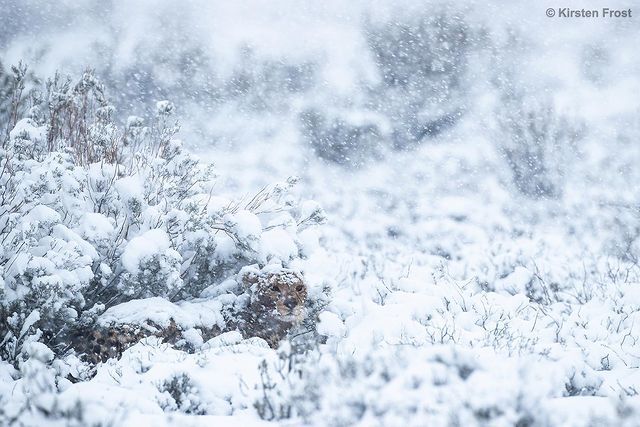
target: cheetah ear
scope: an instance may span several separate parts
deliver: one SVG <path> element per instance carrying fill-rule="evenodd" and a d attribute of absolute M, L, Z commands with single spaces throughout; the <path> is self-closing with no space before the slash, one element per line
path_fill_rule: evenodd
<path fill-rule="evenodd" d="M 298 285 L 298 284 L 303 285 L 306 289 L 306 284 L 305 279 L 302 273 L 297 271 L 291 271 L 291 275 L 293 276 L 293 284 Z"/>

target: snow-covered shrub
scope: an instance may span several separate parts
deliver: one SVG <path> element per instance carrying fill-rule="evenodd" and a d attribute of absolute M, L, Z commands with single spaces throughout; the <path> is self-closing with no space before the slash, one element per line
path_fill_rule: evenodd
<path fill-rule="evenodd" d="M 357 95 L 344 100 L 329 99 L 321 105 L 308 106 L 300 115 L 302 133 L 319 158 L 348 166 L 360 166 L 369 160 L 382 157 L 385 148 L 391 146 L 401 149 L 413 146 L 424 137 L 433 136 L 456 124 L 463 112 L 466 99 L 465 90 L 467 86 L 465 78 L 471 45 L 470 39 L 472 31 L 464 20 L 452 11 L 443 9 L 437 13 L 408 16 L 398 14 L 383 20 L 370 20 L 365 24 L 364 35 L 380 78 L 377 82 L 364 84 L 357 89 Z"/>
<path fill-rule="evenodd" d="M 0 62 L 0 123 L 2 123 L 0 130 L 0 137 L 3 141 L 7 139 L 10 131 L 16 123 L 26 106 L 28 100 L 23 95 L 30 89 L 27 87 L 32 85 L 35 79 L 24 64 L 20 63 L 18 65 L 10 67 L 10 71 L 4 68 L 2 62 Z"/>
<path fill-rule="evenodd" d="M 488 66 L 489 79 L 497 94 L 497 102 L 492 115 L 495 119 L 493 131 L 491 137 L 498 152 L 504 160 L 510 176 L 508 180 L 515 192 L 533 199 L 549 198 L 554 199 L 562 196 L 566 180 L 571 170 L 570 166 L 578 160 L 580 151 L 577 143 L 585 135 L 586 129 L 585 124 L 580 120 L 562 113 L 556 109 L 553 96 L 549 95 L 544 86 L 531 80 L 527 67 L 522 67 L 531 59 L 524 54 L 531 49 L 531 40 L 520 31 L 509 29 L 506 34 L 506 40 L 492 42 L 492 53 L 488 57 L 492 63 Z"/>
<path fill-rule="evenodd" d="M 164 411 L 171 412 L 178 411 L 190 414 L 196 414 L 201 415 L 207 413 L 203 407 L 197 389 L 192 382 L 191 378 L 186 374 L 181 374 L 173 375 L 170 379 L 163 382 L 159 387 L 161 394 L 161 401 L 159 402 Z"/>
<path fill-rule="evenodd" d="M 61 403 L 57 394 L 68 388 L 70 382 L 64 378 L 67 372 L 55 357 L 53 352 L 44 344 L 37 342 L 31 342 L 23 346 L 22 353 L 19 359 L 19 367 L 15 372 L 15 377 L 18 378 L 11 393 L 0 395 L 0 422 L 4 425 L 29 426 L 40 425 L 52 422 L 67 426 L 104 425 L 87 422 L 85 409 L 80 401 Z"/>
<path fill-rule="evenodd" d="M 387 21 L 369 23 L 365 29 L 367 40 L 382 79 L 382 84 L 371 89 L 372 105 L 378 111 L 388 116 L 392 123 L 395 146 L 399 148 L 410 147 L 424 137 L 434 135 L 455 124 L 463 112 L 464 100 L 465 76 L 470 46 L 471 30 L 466 22 L 456 13 L 445 9 L 433 13 L 409 16 L 399 16 Z"/>
<path fill-rule="evenodd" d="M 258 58 L 250 48 L 243 48 L 240 54 L 240 59 L 231 76 L 220 81 L 221 91 L 220 102 L 237 102 L 240 111 L 252 111 L 273 113 L 285 111 L 289 106 L 291 96 L 309 90 L 314 82 L 316 68 L 314 64 L 307 62 L 291 62 L 286 58 L 278 60 Z"/>
<path fill-rule="evenodd" d="M 254 403 L 254 407 L 261 418 L 267 420 L 280 420 L 303 416 L 313 412 L 320 396 L 317 393 L 317 388 L 315 384 L 309 383 L 308 388 L 302 383 L 303 375 L 307 374 L 313 363 L 318 361 L 317 347 L 306 354 L 299 353 L 287 346 L 281 346 L 278 352 L 278 357 L 270 363 L 263 359 L 259 366 L 260 379 L 258 397 Z M 304 389 L 304 393 L 300 392 Z"/>
<path fill-rule="evenodd" d="M 613 235 L 608 245 L 611 252 L 618 257 L 633 264 L 638 265 L 640 261 L 640 202 L 636 203 L 622 204 L 619 206 L 614 206 L 611 213 L 611 224 L 610 229 Z"/>
<path fill-rule="evenodd" d="M 304 136 L 309 142 L 315 154 L 322 159 L 346 166 L 357 167 L 362 165 L 372 158 L 380 158 L 385 145 L 388 140 L 389 132 L 385 118 L 376 113 L 368 111 L 341 111 L 337 113 L 318 109 L 308 109 L 300 115 Z"/>
<path fill-rule="evenodd" d="M 495 365 L 495 354 L 479 356 L 454 347 L 438 346 L 429 350 L 407 347 L 370 354 L 363 359 L 344 355 L 335 357 L 315 352 L 304 360 L 292 360 L 281 354 L 279 360 L 261 367 L 262 393 L 255 406 L 264 419 L 290 419 L 302 421 L 309 425 L 414 425 L 453 426 L 514 425 L 523 426 L 546 425 L 546 415 L 538 412 L 541 399 L 546 396 L 562 395 L 562 390 L 554 390 L 555 384 L 539 384 L 537 390 L 530 390 L 525 380 L 532 372 L 527 373 L 525 366 L 510 362 L 502 366 Z M 499 370 L 501 378 L 506 381 L 498 386 L 487 380 L 490 371 L 494 376 Z"/>
<path fill-rule="evenodd" d="M 289 193 L 295 179 L 263 189 L 250 200 L 234 201 L 214 194 L 215 175 L 211 166 L 203 164 L 184 150 L 175 135 L 179 127 L 173 116 L 174 105 L 167 101 L 158 102 L 155 118 L 147 126 L 141 118 L 130 117 L 124 129 L 118 126 L 102 85 L 91 72 L 86 72 L 76 84 L 57 75 L 48 82 L 41 104 L 33 106 L 28 117 L 19 120 L 0 150 L 0 315 L 0 351 L 3 359 L 16 364 L 25 342 L 40 341 L 62 352 L 74 328 L 90 324 L 105 309 L 133 299 L 156 296 L 174 300 L 197 296 L 206 288 L 214 287 L 247 265 L 277 263 L 286 266 L 300 257 L 300 251 L 296 239 L 297 232 L 324 219 L 322 212 L 314 203 L 298 205 Z"/>
<path fill-rule="evenodd" d="M 154 229 L 132 239 L 128 243 L 122 255 L 122 262 L 125 270 L 119 285 L 119 292 L 137 299 L 154 296 L 170 296 L 176 293 L 182 286 L 180 275 L 181 255 L 171 247 L 168 235 L 163 230 Z"/>
<path fill-rule="evenodd" d="M 577 155 L 576 143 L 584 131 L 580 124 L 557 112 L 550 101 L 541 101 L 518 94 L 506 92 L 497 115 L 499 132 L 495 137 L 499 151 L 506 161 L 511 173 L 513 184 L 518 192 L 530 198 L 559 198 L 562 194 L 568 166 Z"/>

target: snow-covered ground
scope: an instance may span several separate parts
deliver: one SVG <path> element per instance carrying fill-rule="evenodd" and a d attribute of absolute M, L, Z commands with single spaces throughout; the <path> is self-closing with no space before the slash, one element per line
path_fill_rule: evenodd
<path fill-rule="evenodd" d="M 189 354 L 150 337 L 128 349 L 121 358 L 102 364 L 93 380 L 60 386 L 59 411 L 71 413 L 80 401 L 84 425 L 281 425 L 552 426 L 640 426 L 640 117 L 640 57 L 635 41 L 640 33 L 640 16 L 626 19 L 547 19 L 544 10 L 556 4 L 500 2 L 450 6 L 450 13 L 471 26 L 463 114 L 455 124 L 403 151 L 386 142 L 377 150 L 363 146 L 342 163 L 319 158 L 305 136 L 299 118 L 308 108 L 362 118 L 367 90 L 383 80 L 362 29 L 369 23 L 441 10 L 439 5 L 407 2 L 206 2 L 114 2 L 98 7 L 90 0 L 45 6 L 39 2 L 2 6 L 13 26 L 1 31 L 0 58 L 5 65 L 25 58 L 41 76 L 58 69 L 77 74 L 87 65 L 104 75 L 122 110 L 169 97 L 176 105 L 186 146 L 217 168 L 219 190 L 230 198 L 247 197 L 269 184 L 297 175 L 296 197 L 315 200 L 327 213 L 327 224 L 302 231 L 297 238 L 306 255 L 298 262 L 314 295 L 329 287 L 331 293 L 316 329 L 327 340 L 301 357 L 285 345 L 275 351 L 260 340 L 229 331 Z M 519 192 L 501 144 L 500 99 L 493 81 L 507 68 L 532 100 L 550 100 L 557 113 L 581 129 L 573 147 L 554 147 L 548 164 L 562 170 L 561 197 L 530 197 Z M 174 304 L 156 297 L 127 303 L 107 310 L 102 319 L 133 323 L 141 316 L 162 325 L 170 316 L 187 328 L 217 320 L 208 318 L 220 296 L 206 290 L 201 299 Z M 264 64 L 292 64 L 299 70 L 313 69 L 310 83 L 299 91 L 260 85 Z M 209 80 L 226 81 L 242 71 L 250 89 L 233 96 L 198 92 Z M 187 394 L 180 403 L 167 391 L 168 380 L 185 378 Z M 0 395 L 8 396 L 20 381 L 1 370 Z M 269 253 L 292 250 L 274 233 L 266 241 Z M 141 236 L 128 245 L 138 257 L 150 243 Z M 142 85 L 136 71 L 155 76 L 143 95 L 136 96 Z M 200 52 L 193 70 L 181 59 L 191 48 Z M 612 1 L 592 7 L 631 8 L 635 5 Z M 568 1 L 566 6 L 585 7 L 581 2 Z"/>

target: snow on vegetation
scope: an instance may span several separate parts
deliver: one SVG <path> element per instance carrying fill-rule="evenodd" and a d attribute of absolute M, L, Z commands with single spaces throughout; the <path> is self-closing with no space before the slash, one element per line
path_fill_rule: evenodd
<path fill-rule="evenodd" d="M 577 20 L 546 17 L 544 6 L 499 3 L 463 5 L 411 1 L 230 3 L 208 2 L 60 2 L 53 8 L 40 1 L 4 7 L 0 39 L 0 425 L 122 425 L 501 426 L 640 426 L 640 173 L 638 80 L 637 18 Z M 261 296 L 295 284 L 303 277 L 304 315 L 278 344 L 242 325 Z M 117 353 L 94 364 L 76 338 L 117 327 L 127 342 Z M 283 272 L 289 280 L 259 290 L 259 279 Z M 278 306 L 264 315 L 278 316 Z"/>

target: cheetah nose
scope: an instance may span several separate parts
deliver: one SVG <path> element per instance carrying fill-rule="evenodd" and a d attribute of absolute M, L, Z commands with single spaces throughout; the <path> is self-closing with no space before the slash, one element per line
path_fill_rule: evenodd
<path fill-rule="evenodd" d="M 295 308 L 297 305 L 297 301 L 294 299 L 286 299 L 284 305 L 291 310 Z"/>

